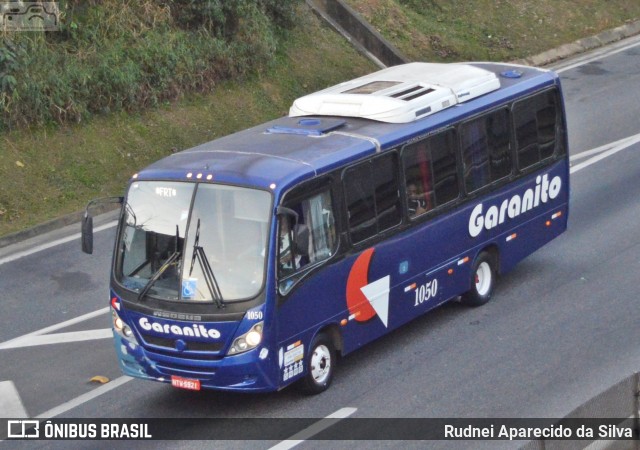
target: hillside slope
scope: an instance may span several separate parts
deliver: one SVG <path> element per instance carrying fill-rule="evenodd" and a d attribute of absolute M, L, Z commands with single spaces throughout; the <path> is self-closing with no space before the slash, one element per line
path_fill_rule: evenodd
<path fill-rule="evenodd" d="M 121 194 L 129 177 L 142 167 L 166 155 L 285 114 L 296 97 L 377 69 L 375 65 L 353 50 L 347 42 L 318 20 L 303 2 L 296 12 L 294 28 L 279 39 L 273 59 L 267 69 L 239 81 L 217 83 L 210 93 L 182 95 L 179 100 L 162 102 L 141 112 L 115 112 L 101 114 L 79 124 L 41 127 L 0 133 L 0 237 L 82 209 L 88 200 L 96 197 Z M 412 60 L 438 61 L 481 60 L 513 60 L 577 39 L 640 17 L 640 3 L 623 0 L 464 0 L 346 0 Z"/>
<path fill-rule="evenodd" d="M 552 48 L 640 19 L 640 2 L 623 0 L 394 0 L 345 0 L 347 4 L 359 13 L 410 60 L 421 61 L 442 61 L 449 62 L 467 60 L 509 61 L 531 56 Z"/>

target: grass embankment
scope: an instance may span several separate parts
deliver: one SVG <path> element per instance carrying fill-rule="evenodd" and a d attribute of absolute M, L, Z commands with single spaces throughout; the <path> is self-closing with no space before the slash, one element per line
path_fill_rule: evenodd
<path fill-rule="evenodd" d="M 304 94 L 377 69 L 374 65 L 354 51 L 346 41 L 324 26 L 304 6 L 296 17 L 297 26 L 279 38 L 277 50 L 270 64 L 256 73 L 245 75 L 241 81 L 219 81 L 209 94 L 184 95 L 179 101 L 164 101 L 154 108 L 141 112 L 120 112 L 96 116 L 79 124 L 50 125 L 38 128 L 14 130 L 0 134 L 0 237 L 59 216 L 81 210 L 89 199 L 102 196 L 121 195 L 129 177 L 139 169 L 177 149 L 181 150 L 286 114 L 293 99 Z"/>
<path fill-rule="evenodd" d="M 81 119 L 81 124 L 51 124 L 0 132 L 0 237 L 65 214 L 81 210 L 90 198 L 121 194 L 128 178 L 140 168 L 166 155 L 285 114 L 292 100 L 301 95 L 374 70 L 374 66 L 357 53 L 340 37 L 319 22 L 302 4 L 294 20 L 296 27 L 268 42 L 276 48 L 269 65 L 247 72 L 241 80 L 212 83 L 209 93 L 151 96 L 150 108 L 127 108 L 126 98 L 119 113 L 111 108 L 96 111 L 75 109 L 78 105 L 70 104 L 66 114 Z M 531 55 L 640 17 L 640 3 L 626 0 L 464 0 L 346 0 L 412 60 L 434 61 L 483 60 L 511 60 Z M 134 34 L 146 33 L 163 15 L 159 15 L 144 23 L 129 23 Z M 68 22 L 67 33 L 80 33 L 82 29 Z M 154 5 L 150 0 L 136 3 L 123 2 L 128 5 Z M 171 44 L 182 31 L 177 30 L 167 45 Z M 144 86 L 154 92 L 152 82 Z M 91 1 L 87 5 L 95 6 L 100 3 Z M 244 0 L 237 5 L 252 3 Z"/>
<path fill-rule="evenodd" d="M 409 59 L 416 61 L 468 61 L 473 60 L 508 61 L 535 55 L 549 49 L 622 25 L 627 22 L 640 19 L 640 2 L 623 0 L 387 0 L 345 0 Z"/>

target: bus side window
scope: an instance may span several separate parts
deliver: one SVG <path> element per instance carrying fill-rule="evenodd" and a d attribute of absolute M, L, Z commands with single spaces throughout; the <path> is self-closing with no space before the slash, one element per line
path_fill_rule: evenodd
<path fill-rule="evenodd" d="M 555 91 L 547 91 L 515 103 L 513 109 L 516 137 L 516 147 L 518 158 L 518 168 L 522 170 L 534 165 L 541 161 L 554 155 L 558 140 L 556 135 L 558 115 L 556 96 Z"/>
<path fill-rule="evenodd" d="M 372 175 L 369 161 L 347 170 L 345 174 L 345 196 L 347 203 L 349 227 L 351 238 L 353 242 L 359 242 L 375 235 L 377 231 L 376 219 L 375 196 L 371 181 Z"/>
<path fill-rule="evenodd" d="M 286 206 L 298 214 L 297 218 L 285 215 L 280 217 L 279 230 L 279 276 L 285 278 L 310 266 L 327 259 L 334 254 L 336 245 L 336 235 L 330 191 L 326 190 Z"/>
<path fill-rule="evenodd" d="M 399 194 L 398 167 L 397 155 L 394 151 L 359 164 L 346 170 L 343 176 L 348 215 L 349 231 L 351 240 L 354 244 L 363 241 L 397 225 L 401 222 L 402 213 Z"/>
<path fill-rule="evenodd" d="M 407 209 L 410 217 L 418 216 L 436 207 L 447 203 L 459 197 L 458 177 L 456 164 L 454 131 L 450 129 L 408 145 L 403 149 L 402 158 L 406 184 L 406 195 Z"/>
<path fill-rule="evenodd" d="M 483 119 L 481 118 L 466 122 L 462 127 L 462 147 L 464 174 L 465 186 L 468 193 L 475 191 L 490 183 L 489 165 L 486 138 Z"/>
<path fill-rule="evenodd" d="M 499 109 L 467 122 L 462 125 L 462 148 L 465 184 L 468 193 L 474 192 L 491 183 L 511 174 L 511 166 L 509 122 L 509 112 L 505 109 Z"/>

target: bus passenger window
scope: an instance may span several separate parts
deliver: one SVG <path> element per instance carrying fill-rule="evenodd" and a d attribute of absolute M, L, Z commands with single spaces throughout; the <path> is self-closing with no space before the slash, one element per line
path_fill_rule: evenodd
<path fill-rule="evenodd" d="M 401 205 L 399 196 L 398 167 L 397 159 L 395 154 L 390 154 L 372 160 L 373 180 L 375 192 L 376 212 L 377 216 L 378 232 L 391 228 L 400 223 L 402 214 L 401 209 Z"/>
<path fill-rule="evenodd" d="M 486 132 L 483 117 L 466 123 L 462 127 L 462 148 L 464 172 L 464 176 L 466 191 L 470 193 L 476 191 L 481 188 L 490 183 L 490 170 L 488 153 Z"/>
<path fill-rule="evenodd" d="M 347 170 L 344 176 L 345 195 L 347 203 L 350 235 L 352 242 L 357 243 L 374 236 L 378 233 L 398 225 L 401 221 L 401 206 L 399 194 L 398 169 L 397 157 L 395 153 L 390 153 L 362 163 Z"/>
<path fill-rule="evenodd" d="M 462 146 L 465 182 L 467 192 L 471 193 L 493 182 L 508 176 L 511 172 L 511 166 L 509 120 L 509 115 L 507 109 L 499 109 L 463 124 L 462 128 Z"/>
<path fill-rule="evenodd" d="M 516 134 L 516 146 L 518 158 L 518 168 L 522 170 L 534 165 L 541 161 L 554 155 L 556 151 L 556 145 L 559 141 L 556 136 L 558 117 L 556 102 L 556 95 L 554 91 L 547 91 L 515 103 L 513 110 Z"/>
<path fill-rule="evenodd" d="M 541 159 L 545 159 L 553 155 L 555 150 L 555 140 L 556 114 L 555 105 L 551 105 L 541 109 L 537 113 L 537 119 L 539 131 L 538 133 L 540 144 L 539 146 Z"/>
<path fill-rule="evenodd" d="M 407 209 L 410 217 L 418 216 L 436 207 L 447 203 L 457 198 L 459 193 L 453 130 L 448 130 L 404 147 L 402 157 L 406 183 L 406 193 Z"/>
<path fill-rule="evenodd" d="M 376 234 L 376 214 L 374 193 L 371 184 L 371 171 L 370 164 L 367 162 L 346 171 L 345 192 L 347 203 L 350 235 L 353 242 L 359 242 L 368 238 Z"/>
<path fill-rule="evenodd" d="M 506 109 L 502 109 L 490 114 L 486 119 L 487 141 L 489 149 L 491 181 L 497 181 L 511 174 L 512 170 L 510 136 L 510 125 L 509 114 Z"/>

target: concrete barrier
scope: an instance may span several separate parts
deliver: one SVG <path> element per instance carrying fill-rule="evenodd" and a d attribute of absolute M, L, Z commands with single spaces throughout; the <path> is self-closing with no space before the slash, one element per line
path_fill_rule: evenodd
<path fill-rule="evenodd" d="M 382 68 L 410 62 L 400 52 L 355 11 L 341 0 L 306 0 L 307 4 L 319 15 L 337 31 L 350 41 L 352 45 L 375 63 Z"/>

